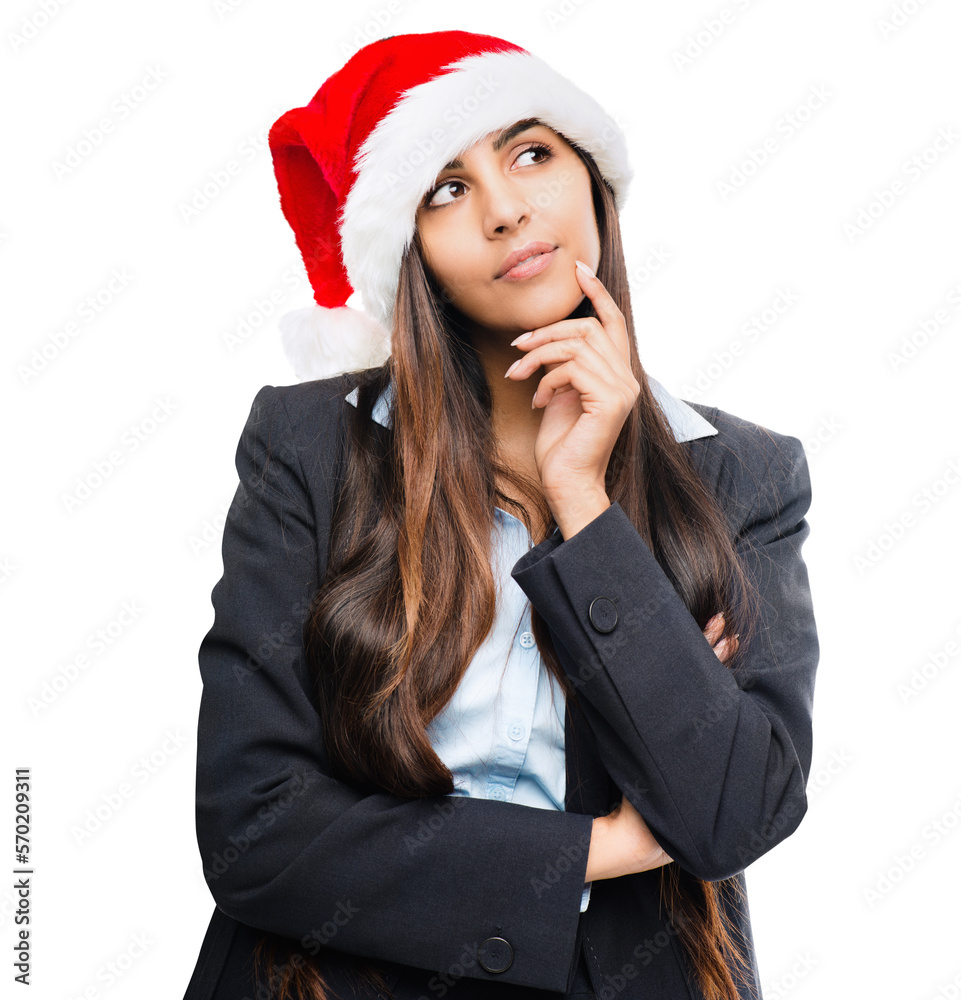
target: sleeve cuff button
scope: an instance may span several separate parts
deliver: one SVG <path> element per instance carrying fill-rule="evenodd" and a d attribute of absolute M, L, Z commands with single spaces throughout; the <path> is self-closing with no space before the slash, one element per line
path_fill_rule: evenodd
<path fill-rule="evenodd" d="M 513 951 L 509 942 L 502 937 L 496 936 L 487 939 L 482 943 L 478 951 L 478 960 L 483 969 L 491 973 L 502 973 L 509 968 L 513 960 Z"/>
<path fill-rule="evenodd" d="M 591 603 L 589 610 L 589 619 L 595 630 L 602 633 L 609 633 L 615 628 L 618 618 L 615 602 L 607 597 L 597 597 Z"/>

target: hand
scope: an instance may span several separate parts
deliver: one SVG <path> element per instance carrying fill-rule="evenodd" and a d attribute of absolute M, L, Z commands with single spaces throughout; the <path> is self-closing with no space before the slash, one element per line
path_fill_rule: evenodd
<path fill-rule="evenodd" d="M 673 859 L 667 854 L 656 840 L 644 820 L 623 792 L 621 803 L 607 817 L 620 825 L 625 834 L 629 835 L 635 851 L 631 872 L 645 871 L 671 863 Z"/>
<path fill-rule="evenodd" d="M 703 633 L 722 663 L 727 664 L 734 655 L 738 647 L 738 635 L 730 636 L 718 641 L 724 630 L 725 620 L 723 613 L 718 612 L 708 622 Z"/>
<path fill-rule="evenodd" d="M 577 280 L 593 305 L 598 317 L 568 318 L 533 330 L 528 338 L 515 346 L 527 353 L 507 377 L 523 380 L 543 366 L 546 370 L 534 392 L 533 405 L 544 409 L 534 448 L 535 462 L 546 498 L 553 508 L 606 494 L 605 479 L 610 456 L 619 433 L 641 390 L 631 370 L 628 335 L 624 316 L 600 280 L 575 266 Z"/>
<path fill-rule="evenodd" d="M 599 879 L 615 878 L 648 870 L 671 863 L 673 859 L 662 850 L 643 819 L 626 797 L 622 796 L 621 802 L 609 814 L 594 818 L 584 881 L 589 882 Z"/>

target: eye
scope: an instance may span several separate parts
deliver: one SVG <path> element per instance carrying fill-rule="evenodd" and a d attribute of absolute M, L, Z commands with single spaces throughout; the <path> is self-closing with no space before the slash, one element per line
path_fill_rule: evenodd
<path fill-rule="evenodd" d="M 445 181 L 424 195 L 424 208 L 438 208 L 442 205 L 448 205 L 457 200 L 460 195 L 443 197 L 444 188 L 464 188 L 464 181 Z M 545 143 L 536 142 L 518 154 L 515 163 L 520 162 L 521 157 L 531 153 L 539 153 L 543 156 L 532 163 L 520 163 L 522 167 L 532 166 L 550 159 L 554 154 L 553 148 Z"/>
<path fill-rule="evenodd" d="M 529 153 L 536 152 L 540 152 L 546 154 L 545 158 L 549 159 L 552 154 L 551 147 L 545 144 L 538 143 L 527 148 L 518 155 L 518 161 L 522 155 L 523 156 Z"/>
<path fill-rule="evenodd" d="M 464 187 L 463 183 L 455 180 L 442 183 L 428 193 L 425 203 L 428 207 L 436 207 L 443 204 L 449 204 L 451 200 L 445 201 L 436 201 L 435 196 L 446 188 L 451 187 Z"/>

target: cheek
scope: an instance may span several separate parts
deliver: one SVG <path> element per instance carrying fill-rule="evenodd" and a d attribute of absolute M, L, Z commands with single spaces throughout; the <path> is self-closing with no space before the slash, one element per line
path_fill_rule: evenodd
<path fill-rule="evenodd" d="M 459 246 L 455 235 L 440 231 L 430 232 L 426 240 L 422 236 L 422 242 L 425 262 L 435 280 L 440 286 L 454 290 L 458 277 L 462 272 L 463 248 Z"/>
<path fill-rule="evenodd" d="M 424 267 L 428 275 L 443 293 L 447 293 L 453 272 L 449 262 L 450 260 L 449 250 L 445 245 L 443 240 L 434 233 L 425 233 L 422 230 L 421 235 L 422 254 Z"/>
<path fill-rule="evenodd" d="M 444 299 L 458 307 L 463 306 L 469 309 L 473 299 L 476 295 L 476 288 L 472 286 L 470 279 L 470 272 L 465 270 L 464 266 L 458 266 L 455 258 L 445 259 L 445 265 L 434 272 L 437 283 Z"/>
<path fill-rule="evenodd" d="M 564 217 L 570 233 L 577 236 L 586 248 L 595 249 L 599 246 L 598 228 L 594 210 L 589 178 L 585 176 L 572 186 L 564 202 Z"/>

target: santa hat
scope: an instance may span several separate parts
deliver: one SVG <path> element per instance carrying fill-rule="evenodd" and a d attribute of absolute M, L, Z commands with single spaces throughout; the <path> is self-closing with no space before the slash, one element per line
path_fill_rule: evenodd
<path fill-rule="evenodd" d="M 286 111 L 271 127 L 268 138 L 284 214 L 293 230 L 317 304 L 280 317 L 283 347 L 301 381 L 381 365 L 389 356 L 394 304 L 401 261 L 414 233 L 417 207 L 445 165 L 492 132 L 526 118 L 536 118 L 591 155 L 622 208 L 632 173 L 621 128 L 592 97 L 527 50 L 497 37 L 455 30 L 391 36 L 366 45 L 322 85 L 307 105 Z M 361 294 L 365 313 L 345 305 L 354 290 Z"/>

